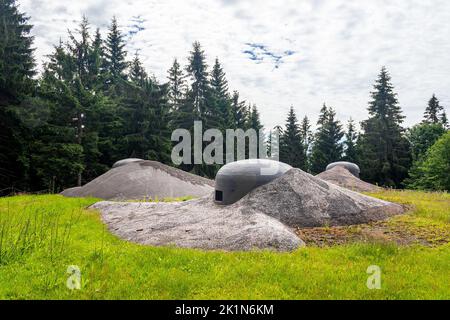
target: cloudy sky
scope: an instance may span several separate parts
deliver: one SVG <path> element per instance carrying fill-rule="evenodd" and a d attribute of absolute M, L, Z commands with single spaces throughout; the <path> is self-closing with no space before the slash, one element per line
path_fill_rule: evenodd
<path fill-rule="evenodd" d="M 67 28 L 74 29 L 84 13 L 88 18 L 93 28 L 99 27 L 105 32 L 112 15 L 116 16 L 127 37 L 130 51 L 140 50 L 141 57 L 149 71 L 162 81 L 166 80 L 167 71 L 176 56 L 184 65 L 193 41 L 199 40 L 204 48 L 211 66 L 216 55 L 220 59 L 232 89 L 240 92 L 242 98 L 259 106 L 263 122 L 267 128 L 284 123 L 287 111 L 292 104 L 300 117 L 307 115 L 314 121 L 323 102 L 335 108 L 340 119 L 344 121 L 351 117 L 359 121 L 367 117 L 366 106 L 372 86 L 382 65 L 388 67 L 408 124 L 418 123 L 428 100 L 434 92 L 449 112 L 450 102 L 450 0 L 398 0 L 394 1 L 374 0 L 285 0 L 281 1 L 217 0 L 95 0 L 19 0 L 21 9 L 30 15 L 34 28 L 36 55 L 39 61 L 52 51 L 52 46 L 61 39 L 67 39 Z"/>

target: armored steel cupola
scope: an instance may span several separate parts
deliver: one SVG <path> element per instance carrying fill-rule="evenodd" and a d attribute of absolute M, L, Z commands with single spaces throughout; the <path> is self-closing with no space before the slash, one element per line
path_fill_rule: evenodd
<path fill-rule="evenodd" d="M 223 205 L 228 205 L 234 203 L 256 188 L 267 183 L 268 183 L 281 176 L 292 168 L 290 165 L 277 161 L 266 159 L 247 159 L 229 163 L 222 167 L 218 172 L 215 179 L 215 203 Z"/>
<path fill-rule="evenodd" d="M 346 169 L 355 176 L 359 178 L 360 170 L 359 166 L 354 163 L 342 161 L 338 162 L 335 162 L 331 163 L 326 167 L 326 171 L 330 170 L 335 167 L 338 166 L 342 167 Z"/>

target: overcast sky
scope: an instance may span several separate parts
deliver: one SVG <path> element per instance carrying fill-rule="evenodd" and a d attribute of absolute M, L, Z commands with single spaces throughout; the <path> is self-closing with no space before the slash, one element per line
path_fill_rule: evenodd
<path fill-rule="evenodd" d="M 40 62 L 60 39 L 67 40 L 67 28 L 74 29 L 85 13 L 92 25 L 92 30 L 99 26 L 105 32 L 112 16 L 116 15 L 122 29 L 127 35 L 129 51 L 134 53 L 138 49 L 147 69 L 161 81 L 166 81 L 167 72 L 176 56 L 184 65 L 193 41 L 199 40 L 205 50 L 210 67 L 217 55 L 225 69 L 231 89 L 239 91 L 243 99 L 258 105 L 266 129 L 284 123 L 288 109 L 293 105 L 300 119 L 306 114 L 314 121 L 323 102 L 335 108 L 340 119 L 344 121 L 351 117 L 360 122 L 367 117 L 367 104 L 373 83 L 383 64 L 389 69 L 402 108 L 407 117 L 406 126 L 420 121 L 427 102 L 434 92 L 449 112 L 450 103 L 450 0 L 398 0 L 394 1 L 374 0 L 298 0 L 294 1 L 198 0 L 87 0 L 83 1 L 65 0 L 19 0 L 21 9 L 31 16 L 35 38 L 36 57 Z"/>

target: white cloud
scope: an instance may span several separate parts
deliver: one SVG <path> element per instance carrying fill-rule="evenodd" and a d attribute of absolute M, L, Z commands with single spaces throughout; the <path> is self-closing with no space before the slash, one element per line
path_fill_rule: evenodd
<path fill-rule="evenodd" d="M 207 54 L 209 65 L 217 55 L 224 66 L 231 88 L 239 91 L 242 97 L 259 106 L 263 121 L 267 128 L 284 123 L 288 108 L 293 104 L 300 118 L 307 114 L 314 121 L 323 102 L 335 107 L 341 120 L 346 121 L 350 116 L 359 121 L 367 117 L 366 107 L 372 85 L 382 65 L 387 65 L 409 125 L 419 122 L 428 99 L 435 93 L 447 109 L 450 104 L 450 64 L 448 60 L 450 49 L 450 2 L 445 0 L 422 1 L 416 0 L 388 1 L 384 0 L 288 1 L 198 1 L 99 0 L 81 1 L 21 0 L 21 9 L 31 16 L 35 34 L 38 60 L 51 52 L 53 44 L 67 37 L 67 28 L 74 29 L 83 14 L 89 18 L 94 28 L 98 26 L 104 31 L 112 16 L 115 14 L 125 31 L 139 31 L 131 36 L 128 45 L 131 54 L 138 48 L 147 68 L 159 79 L 163 81 L 174 57 L 185 63 L 193 41 L 200 40 Z M 249 44 L 262 44 L 265 48 L 256 54 L 264 59 L 250 59 Z M 136 17 L 144 30 L 136 29 Z M 278 61 L 274 56 L 283 56 Z"/>

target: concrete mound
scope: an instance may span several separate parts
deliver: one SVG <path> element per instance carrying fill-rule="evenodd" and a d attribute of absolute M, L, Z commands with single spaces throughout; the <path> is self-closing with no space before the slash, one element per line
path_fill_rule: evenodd
<path fill-rule="evenodd" d="M 212 193 L 210 196 L 184 202 L 170 203 L 123 203 L 105 201 L 94 204 L 91 208 L 98 209 L 102 212 L 102 219 L 108 226 L 111 232 L 126 240 L 149 245 L 173 245 L 186 248 L 234 250 L 271 249 L 281 251 L 290 251 L 304 245 L 303 241 L 298 238 L 294 232 L 275 219 L 264 214 L 256 212 L 251 214 L 244 214 L 236 204 L 229 206 L 222 206 L 214 204 Z"/>
<path fill-rule="evenodd" d="M 389 217 L 403 212 L 402 206 L 360 194 L 338 186 L 306 173 L 299 169 L 291 169 L 281 177 L 252 191 L 238 203 L 242 208 L 242 212 L 253 213 L 257 212 L 271 216 L 289 226 L 296 227 L 309 227 L 345 225 L 361 224 L 385 219 Z"/>
<path fill-rule="evenodd" d="M 332 168 L 317 175 L 318 178 L 325 180 L 334 184 L 357 192 L 376 192 L 381 190 L 381 188 L 369 183 L 365 182 L 353 175 L 350 171 L 345 168 L 341 166 L 336 166 Z"/>
<path fill-rule="evenodd" d="M 160 199 L 171 197 L 183 197 L 187 196 L 200 197 L 211 193 L 214 189 L 214 182 L 211 180 L 153 161 L 141 160 L 122 165 L 112 169 L 83 186 L 64 190 L 61 194 L 71 197 L 85 197 L 90 196 L 108 200 L 129 200 Z"/>
<path fill-rule="evenodd" d="M 104 221 L 112 232 L 124 239 L 144 244 L 157 245 L 173 245 L 192 248 L 234 250 L 269 249 L 283 251 L 290 251 L 305 245 L 293 231 L 293 227 L 307 227 L 360 224 L 383 219 L 403 212 L 403 208 L 399 205 L 380 200 L 351 191 L 322 180 L 298 169 L 291 169 L 282 176 L 254 190 L 232 205 L 222 205 L 214 203 L 214 193 L 195 200 L 173 203 L 126 203 L 105 201 L 94 204 L 92 208 L 101 210 Z"/>

